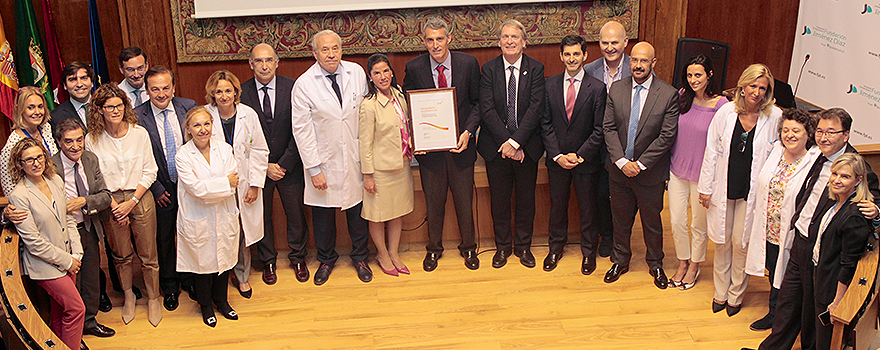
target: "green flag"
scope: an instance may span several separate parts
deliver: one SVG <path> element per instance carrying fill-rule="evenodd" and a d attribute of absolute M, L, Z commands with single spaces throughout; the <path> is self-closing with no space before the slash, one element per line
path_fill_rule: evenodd
<path fill-rule="evenodd" d="M 54 97 L 51 90 L 44 58 L 45 49 L 40 36 L 33 6 L 30 0 L 15 0 L 14 10 L 15 14 L 15 49 L 14 57 L 20 86 L 32 86 L 39 87 L 46 99 L 48 109 L 54 109 Z"/>

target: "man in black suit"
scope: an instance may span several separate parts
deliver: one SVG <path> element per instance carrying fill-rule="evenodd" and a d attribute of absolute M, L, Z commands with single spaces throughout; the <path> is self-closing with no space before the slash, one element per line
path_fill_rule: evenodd
<path fill-rule="evenodd" d="M 614 232 L 612 259 L 613 264 L 604 277 L 605 283 L 613 283 L 623 274 L 628 272 L 632 253 L 630 246 L 632 228 L 636 213 L 640 214 L 646 249 L 646 259 L 655 285 L 661 289 L 666 289 L 668 281 L 662 268 L 662 234 L 663 228 L 660 214 L 663 208 L 663 194 L 669 174 L 670 158 L 669 151 L 675 140 L 679 115 L 677 90 L 652 74 L 656 61 L 654 47 L 646 42 L 640 42 L 633 47 L 630 57 L 631 76 L 613 83 L 608 93 L 603 126 L 606 144 L 609 156 L 605 166 L 609 174 Z"/>
<path fill-rule="evenodd" d="M 483 65 L 480 92 L 481 131 L 477 145 L 479 152 L 485 160 L 491 198 L 491 209 L 497 250 L 493 258 L 493 267 L 499 268 L 505 265 L 512 249 L 525 267 L 535 267 L 535 260 L 530 250 L 535 212 L 535 187 L 537 179 L 537 162 L 544 152 L 539 131 L 544 95 L 544 67 L 542 63 L 523 54 L 527 39 L 523 24 L 513 19 L 501 24 L 498 34 L 502 55 L 490 60 Z M 515 225 L 516 237 L 512 237 L 511 226 L 511 205 L 510 200 L 512 193 L 516 201 Z"/>
<path fill-rule="evenodd" d="M 475 270 L 479 268 L 479 259 L 476 253 L 475 230 L 473 212 L 474 163 L 476 159 L 476 147 L 467 148 L 479 124 L 479 97 L 480 67 L 475 57 L 464 53 L 449 51 L 448 46 L 451 39 L 447 23 L 439 18 L 431 18 L 426 21 L 423 31 L 423 41 L 428 51 L 406 63 L 406 73 L 403 83 L 404 90 L 456 87 L 456 94 L 460 135 L 456 148 L 448 151 L 416 154 L 419 165 L 421 180 L 426 202 L 429 243 L 423 265 L 425 271 L 433 271 L 437 266 L 437 261 L 443 254 L 442 236 L 448 187 L 452 194 L 462 242 L 458 247 L 468 269 Z"/>
<path fill-rule="evenodd" d="M 577 197 L 580 214 L 581 250 L 583 255 L 581 271 L 585 276 L 595 271 L 598 240 L 598 230 L 593 221 L 597 211 L 596 191 L 599 171 L 602 166 L 599 159 L 600 150 L 605 148 L 602 128 L 607 94 L 604 83 L 584 73 L 583 65 L 587 55 L 587 43 L 581 36 L 569 35 L 562 39 L 560 57 L 565 66 L 565 72 L 546 79 L 545 112 L 542 118 L 542 136 L 547 153 L 546 163 L 548 172 L 551 207 L 549 230 L 549 241 L 550 249 L 542 267 L 546 271 L 552 271 L 562 257 L 568 234 L 568 207 L 572 184 Z"/>
<path fill-rule="evenodd" d="M 304 215 L 303 193 L 305 184 L 302 163 L 292 132 L 291 123 L 291 93 L 295 80 L 275 73 L 280 62 L 273 47 L 263 42 L 253 47 L 249 61 L 250 66 L 254 73 L 254 78 L 245 81 L 242 85 L 241 102 L 257 111 L 270 150 L 267 177 L 264 187 L 263 201 L 264 219 L 264 238 L 256 244 L 258 258 L 264 265 L 262 277 L 264 283 L 271 285 L 277 282 L 276 267 L 277 251 L 274 244 L 274 231 L 272 219 L 274 192 L 277 189 L 286 217 L 287 241 L 291 251 L 288 255 L 298 281 L 305 282 L 309 280 L 309 271 L 305 262 L 308 231 Z"/>
<path fill-rule="evenodd" d="M 74 61 L 64 67 L 62 74 L 63 87 L 68 93 L 71 98 L 59 105 L 51 112 L 51 116 L 50 123 L 54 134 L 58 125 L 62 120 L 70 118 L 75 118 L 87 127 L 87 110 L 95 80 L 95 74 L 91 66 L 83 62 L 78 61 Z"/>
<path fill-rule="evenodd" d="M 761 344 L 759 349 L 791 349 L 796 339 L 800 333 L 801 349 L 817 349 L 817 335 L 823 332 L 831 332 L 831 327 L 822 327 L 817 317 L 822 310 L 815 310 L 814 285 L 814 277 L 815 267 L 812 261 L 813 252 L 823 215 L 835 202 L 829 198 L 826 184 L 831 174 L 831 164 L 844 153 L 858 153 L 848 142 L 852 121 L 852 117 L 842 108 L 832 108 L 818 113 L 814 119 L 816 144 L 823 153 L 814 163 L 796 198 L 794 214 L 792 218 L 792 226 L 796 233 L 790 253 L 790 257 L 781 286 L 771 333 Z M 872 221 L 875 228 L 879 226 L 878 209 L 880 202 L 880 190 L 878 190 L 878 178 L 868 165 L 866 180 L 875 202 L 863 201 L 858 204 L 865 218 Z"/>
<path fill-rule="evenodd" d="M 157 247 L 160 272 L 160 287 L 164 296 L 164 306 L 169 312 L 178 308 L 178 298 L 181 285 L 190 292 L 192 288 L 192 279 L 176 272 L 176 226 L 178 205 L 177 200 L 177 172 L 174 158 L 183 141 L 185 116 L 190 109 L 197 106 L 195 101 L 174 96 L 175 84 L 173 73 L 167 68 L 161 65 L 150 68 L 145 75 L 145 85 L 150 98 L 148 103 L 144 103 L 135 109 L 139 124 L 149 132 L 154 157 L 159 169 L 157 176 L 150 189 L 156 201 L 157 233 Z"/>
<path fill-rule="evenodd" d="M 71 118 L 59 122 L 55 138 L 61 151 L 51 157 L 57 173 L 64 181 L 67 198 L 67 212 L 73 215 L 77 223 L 83 249 L 82 264 L 78 279 L 78 288 L 86 308 L 83 333 L 100 337 L 110 337 L 116 334 L 114 330 L 97 322 L 96 318 L 99 308 L 99 301 L 102 290 L 100 283 L 100 237 L 104 236 L 102 221 L 109 220 L 110 195 L 105 185 L 96 155 L 84 149 L 85 131 L 81 123 Z"/>

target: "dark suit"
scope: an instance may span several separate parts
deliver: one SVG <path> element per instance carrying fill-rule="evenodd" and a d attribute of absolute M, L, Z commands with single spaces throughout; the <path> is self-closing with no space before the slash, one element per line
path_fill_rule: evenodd
<path fill-rule="evenodd" d="M 605 57 L 601 57 L 583 66 L 586 74 L 595 78 L 604 84 L 605 64 Z M 625 52 L 622 57 L 622 63 L 620 69 L 620 74 L 621 80 L 631 76 L 631 71 L 630 58 Z"/>
<path fill-rule="evenodd" d="M 655 76 L 644 99 L 645 103 L 640 113 L 631 161 L 638 161 L 647 168 L 634 177 L 627 177 L 614 162 L 624 157 L 632 102 L 634 82 L 632 77 L 625 78 L 612 84 L 607 99 L 603 126 L 608 154 L 605 166 L 610 178 L 609 186 L 612 202 L 614 232 L 612 262 L 628 267 L 632 255 L 630 238 L 636 211 L 640 213 L 646 249 L 646 261 L 651 269 L 662 268 L 662 233 L 663 229 L 660 214 L 663 208 L 663 194 L 669 174 L 670 158 L 670 150 L 675 140 L 679 114 L 678 93 L 672 86 Z"/>
<path fill-rule="evenodd" d="M 287 241 L 291 251 L 287 256 L 292 263 L 303 262 L 307 254 L 306 245 L 308 238 L 308 230 L 304 214 L 303 194 L 305 183 L 302 163 L 292 131 L 291 122 L 291 93 L 295 80 L 287 77 L 276 75 L 275 82 L 275 103 L 271 119 L 264 113 L 257 83 L 253 77 L 242 84 L 241 102 L 258 112 L 261 125 L 269 147 L 269 163 L 276 163 L 287 171 L 281 180 L 275 181 L 267 177 L 265 181 L 263 198 L 264 222 L 264 238 L 257 243 L 258 258 L 263 264 L 276 263 L 277 251 L 274 244 L 274 231 L 272 217 L 274 198 L 274 190 L 277 189 L 287 220 Z"/>
<path fill-rule="evenodd" d="M 168 170 L 165 152 L 158 129 L 151 102 L 142 104 L 134 109 L 140 125 L 147 130 L 151 141 L 152 150 L 158 169 L 156 180 L 150 187 L 153 197 L 157 199 L 166 192 L 171 203 L 163 207 L 156 205 L 157 233 L 156 231 L 158 258 L 160 273 L 160 287 L 164 295 L 178 292 L 184 278 L 176 272 L 176 228 L 178 204 L 177 199 L 177 184 L 171 180 Z M 179 122 L 181 134 L 185 134 L 184 120 L 188 111 L 197 106 L 195 101 L 186 98 L 174 97 L 171 102 Z"/>
<path fill-rule="evenodd" d="M 542 112 L 545 86 L 543 64 L 523 54 L 517 77 L 516 111 L 517 128 L 513 133 L 506 127 L 507 117 L 507 79 L 505 75 L 507 65 L 502 55 L 490 60 L 483 65 L 480 92 L 481 129 L 477 144 L 478 151 L 485 160 L 491 198 L 491 207 L 496 245 L 498 249 L 509 250 L 514 244 L 517 251 L 528 249 L 531 244 L 535 211 L 535 187 L 537 179 L 537 162 L 543 154 L 543 146 L 540 135 L 540 120 Z M 517 142 L 525 154 L 523 162 L 503 158 L 498 151 L 499 147 L 510 138 Z M 513 193 L 516 201 L 516 239 L 512 239 L 511 226 L 511 205 L 510 198 Z"/>
<path fill-rule="evenodd" d="M 561 253 L 567 241 L 568 231 L 568 205 L 573 183 L 580 211 L 581 249 L 584 257 L 596 255 L 598 229 L 592 223 L 597 210 L 595 194 L 598 178 L 598 172 L 603 165 L 599 162 L 601 149 L 604 149 L 604 134 L 602 128 L 607 94 L 603 83 L 584 73 L 575 101 L 570 121 L 566 110 L 565 97 L 569 84 L 566 80 L 568 73 L 562 73 L 546 79 L 545 109 L 542 120 L 542 138 L 547 152 L 546 163 L 548 172 L 551 208 L 549 230 L 550 253 Z M 563 168 L 552 159 L 558 155 L 575 153 L 585 161 L 569 170 Z"/>
<path fill-rule="evenodd" d="M 79 116 L 74 107 L 70 99 L 59 105 L 54 109 L 50 112 L 51 118 L 49 122 L 52 128 L 53 136 L 54 137 L 55 130 L 62 120 L 70 118 L 74 118 L 78 121 L 82 122 L 82 120 Z"/>
<path fill-rule="evenodd" d="M 469 147 L 461 153 L 457 154 L 445 151 L 416 156 L 419 164 L 419 170 L 426 203 L 429 242 L 426 248 L 428 252 L 443 252 L 442 235 L 445 216 L 445 207 L 447 196 L 447 187 L 452 194 L 462 242 L 458 247 L 461 252 L 476 249 L 473 209 L 474 163 L 476 159 L 476 145 L 469 140 Z M 450 52 L 451 58 L 452 81 L 450 86 L 456 88 L 456 102 L 458 110 L 459 133 L 468 131 L 475 136 L 480 120 L 479 110 L 480 86 L 480 67 L 475 57 L 461 52 Z M 420 89 L 435 88 L 430 54 L 425 53 L 407 62 L 403 87 L 406 91 Z"/>
<path fill-rule="evenodd" d="M 84 150 L 80 160 L 83 166 L 80 170 L 85 176 L 89 194 L 85 196 L 86 204 L 83 208 L 83 215 L 88 217 L 91 221 L 89 226 L 78 225 L 83 252 L 82 263 L 80 272 L 77 276 L 79 280 L 78 288 L 86 308 L 85 315 L 84 327 L 89 328 L 97 326 L 96 316 L 98 312 L 100 294 L 102 290 L 100 283 L 100 248 L 99 243 L 104 234 L 102 222 L 109 220 L 110 216 L 109 208 L 111 201 L 110 194 L 106 187 L 99 165 L 97 156 L 92 152 Z M 51 157 L 57 173 L 63 181 L 65 180 L 64 167 L 61 157 L 65 157 L 61 151 Z"/>

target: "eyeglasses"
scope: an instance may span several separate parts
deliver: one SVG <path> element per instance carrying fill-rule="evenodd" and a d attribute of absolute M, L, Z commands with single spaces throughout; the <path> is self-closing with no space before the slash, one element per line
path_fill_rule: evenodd
<path fill-rule="evenodd" d="M 846 131 L 847 130 L 841 130 L 837 131 L 831 130 L 825 131 L 821 130 L 817 130 L 816 133 L 816 138 L 820 138 L 824 136 L 831 137 L 835 136 L 842 133 Z"/>
<path fill-rule="evenodd" d="M 744 132 L 742 133 L 741 134 L 741 142 L 738 149 L 740 153 L 744 153 L 745 150 L 747 145 L 747 141 L 749 134 L 749 132 Z"/>
<path fill-rule="evenodd" d="M 40 163 L 44 162 L 46 158 L 44 153 L 39 155 L 35 157 L 32 157 L 20 160 L 24 165 L 30 166 L 35 164 L 35 162 L 40 162 Z"/>
<path fill-rule="evenodd" d="M 142 65 L 138 67 L 124 67 L 123 70 L 128 73 L 130 74 L 136 72 L 142 72 L 146 71 L 147 67 L 146 65 Z"/>
<path fill-rule="evenodd" d="M 122 104 L 114 105 L 108 105 L 102 106 L 103 110 L 106 112 L 113 112 L 114 110 L 119 111 L 124 111 L 125 109 L 125 105 L 123 102 Z"/>

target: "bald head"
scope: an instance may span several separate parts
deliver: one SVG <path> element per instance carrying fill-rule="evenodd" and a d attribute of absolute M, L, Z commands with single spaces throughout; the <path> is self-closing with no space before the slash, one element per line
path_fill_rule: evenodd
<path fill-rule="evenodd" d="M 263 85 L 269 84 L 274 79 L 279 62 L 277 55 L 274 49 L 271 45 L 264 43 L 260 43 L 252 48 L 250 57 L 249 64 L 254 73 L 255 79 Z"/>
<path fill-rule="evenodd" d="M 624 48 L 626 47 L 628 40 L 625 28 L 622 24 L 616 21 L 610 21 L 601 28 L 599 35 L 599 42 L 601 51 L 609 67 L 613 67 L 615 68 L 619 65 L 624 53 Z"/>
<path fill-rule="evenodd" d="M 649 78 L 653 71 L 654 65 L 656 62 L 654 46 L 647 42 L 640 42 L 634 45 L 630 55 L 631 72 L 634 80 L 638 85 L 644 82 Z"/>

